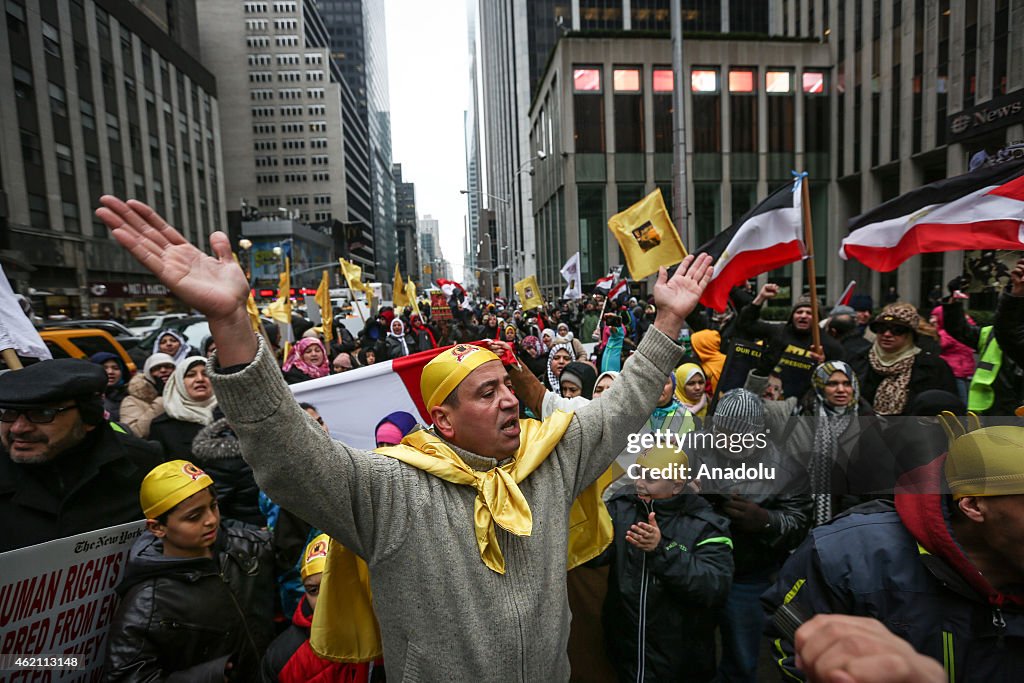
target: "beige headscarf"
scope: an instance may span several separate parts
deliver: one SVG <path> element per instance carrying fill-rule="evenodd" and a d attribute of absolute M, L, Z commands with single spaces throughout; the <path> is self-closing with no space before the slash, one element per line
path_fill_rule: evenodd
<path fill-rule="evenodd" d="M 209 425 L 213 422 L 212 412 L 216 404 L 216 398 L 212 396 L 204 401 L 196 401 L 189 396 L 185 387 L 184 378 L 189 369 L 200 363 L 205 365 L 206 359 L 200 356 L 192 356 L 179 362 L 174 372 L 168 379 L 163 394 L 165 413 L 172 418 L 187 422 Z"/>

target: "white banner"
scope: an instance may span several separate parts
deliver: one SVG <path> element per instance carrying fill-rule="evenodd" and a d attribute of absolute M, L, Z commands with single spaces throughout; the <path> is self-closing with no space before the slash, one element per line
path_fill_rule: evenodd
<path fill-rule="evenodd" d="M 52 359 L 51 353 L 30 321 L 23 311 L 1 267 L 0 268 L 0 350 L 13 349 L 21 356 L 45 360 Z"/>
<path fill-rule="evenodd" d="M 77 667 L 58 667 L 46 671 L 49 675 L 38 680 L 82 681 L 96 680 L 104 662 L 107 632 L 118 603 L 115 588 L 122 580 L 131 546 L 144 530 L 146 524 L 142 520 L 16 550 L 0 553 L 0 653 L 7 655 L 33 655 L 43 657 L 78 657 Z M 0 671 L 0 683 L 37 679 L 24 677 L 26 672 Z"/>

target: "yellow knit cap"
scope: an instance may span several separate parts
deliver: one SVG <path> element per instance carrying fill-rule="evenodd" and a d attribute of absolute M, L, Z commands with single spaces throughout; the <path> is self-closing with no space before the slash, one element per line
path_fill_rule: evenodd
<path fill-rule="evenodd" d="M 212 485 L 213 481 L 206 473 L 186 460 L 174 460 L 160 464 L 150 471 L 143 480 L 140 491 L 140 503 L 146 519 L 155 519 L 192 495 Z"/>
<path fill-rule="evenodd" d="M 300 570 L 301 576 L 303 581 L 310 576 L 324 571 L 327 559 L 328 550 L 330 539 L 326 534 L 320 534 L 311 541 L 306 547 L 304 551 L 302 565 Z"/>
<path fill-rule="evenodd" d="M 688 466 L 688 456 L 682 451 L 676 452 L 675 448 L 665 447 L 653 447 L 638 456 L 636 461 L 638 465 L 645 468 L 662 470 L 672 465 Z"/>
<path fill-rule="evenodd" d="M 422 398 L 428 411 L 434 407 L 440 405 L 462 381 L 475 369 L 486 362 L 500 360 L 497 355 L 485 348 L 464 344 L 459 344 L 438 355 L 425 366 L 421 375 L 420 386 Z"/>
<path fill-rule="evenodd" d="M 956 438 L 950 448 L 945 464 L 945 476 L 951 492 L 956 500 L 968 496 L 991 496 L 1024 494 L 1024 462 L 1020 456 L 1024 451 L 1024 427 L 1010 426 L 993 426 L 972 431 Z"/>

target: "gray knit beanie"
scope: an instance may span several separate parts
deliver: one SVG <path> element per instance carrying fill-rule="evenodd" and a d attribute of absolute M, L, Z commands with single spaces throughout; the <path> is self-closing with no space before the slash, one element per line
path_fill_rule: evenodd
<path fill-rule="evenodd" d="M 737 388 L 727 391 L 719 400 L 712 419 L 715 430 L 732 433 L 759 433 L 765 430 L 764 407 L 761 398 L 749 391 Z"/>

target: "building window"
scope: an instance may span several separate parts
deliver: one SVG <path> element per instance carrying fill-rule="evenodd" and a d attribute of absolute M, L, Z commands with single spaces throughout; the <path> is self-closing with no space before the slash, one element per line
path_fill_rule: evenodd
<path fill-rule="evenodd" d="M 644 153 L 644 119 L 643 98 L 640 87 L 640 69 L 623 69 L 615 68 L 613 72 L 613 98 L 615 137 L 615 152 L 620 153 Z"/>
<path fill-rule="evenodd" d="M 40 166 L 42 165 L 42 158 L 40 138 L 36 133 L 22 128 L 20 132 L 22 151 L 22 156 L 25 163 Z"/>
<path fill-rule="evenodd" d="M 16 64 L 12 65 L 14 84 L 16 97 L 20 99 L 31 99 L 33 94 L 33 79 L 30 71 Z"/>
<path fill-rule="evenodd" d="M 674 73 L 669 69 L 654 69 L 652 79 L 652 88 L 655 93 L 672 93 L 674 88 Z"/>
<path fill-rule="evenodd" d="M 324 71 L 308 71 L 306 75 L 308 81 L 324 81 Z"/>
<path fill-rule="evenodd" d="M 294 31 L 298 29 L 298 23 L 297 19 L 274 19 L 274 27 L 275 31 L 284 31 L 282 30 Z"/>
<path fill-rule="evenodd" d="M 282 149 L 305 149 L 305 140 L 299 139 L 287 139 L 282 142 Z"/>
<path fill-rule="evenodd" d="M 601 185 L 580 184 L 577 189 L 580 238 L 581 266 L 584 280 L 593 281 L 607 274 L 605 252 L 605 242 L 607 214 L 605 203 L 605 186 Z"/>
<path fill-rule="evenodd" d="M 295 47 L 299 44 L 297 36 L 292 35 L 290 36 L 277 36 L 275 39 L 276 45 L 279 47 Z"/>
<path fill-rule="evenodd" d="M 311 116 L 324 116 L 326 113 L 326 109 L 325 105 L 308 105 L 308 114 Z"/>
<path fill-rule="evenodd" d="M 802 88 L 804 93 L 811 94 L 825 94 L 825 76 L 823 72 L 817 72 L 805 71 L 802 75 Z"/>
<path fill-rule="evenodd" d="M 245 2 L 244 7 L 244 12 L 248 14 L 257 13 L 263 13 L 267 11 L 267 2 Z"/>
<path fill-rule="evenodd" d="M 26 19 L 25 8 L 23 4 L 16 0 L 7 0 L 6 5 L 8 28 L 11 32 L 18 33 L 24 33 L 26 30 Z"/>
<path fill-rule="evenodd" d="M 300 64 L 300 56 L 297 54 L 282 54 L 277 56 L 277 61 L 278 65 L 287 66 L 292 66 Z"/>
<path fill-rule="evenodd" d="M 732 69 L 729 73 L 729 81 L 728 85 L 730 93 L 753 93 L 755 80 L 754 75 L 754 71 L 749 69 Z"/>
<path fill-rule="evenodd" d="M 53 114 L 64 117 L 68 116 L 64 88 L 50 81 L 49 86 L 49 93 L 51 108 Z"/>
<path fill-rule="evenodd" d="M 790 71 L 774 71 L 770 70 L 766 72 L 765 83 L 765 89 L 767 93 L 777 93 L 779 94 L 792 92 L 792 75 Z"/>
<path fill-rule="evenodd" d="M 66 231 L 76 233 L 80 231 L 78 205 L 73 202 L 62 201 L 62 211 L 64 219 L 64 226 Z"/>
<path fill-rule="evenodd" d="M 305 61 L 307 65 L 317 65 L 322 63 L 322 56 L 317 53 L 305 53 Z"/>
<path fill-rule="evenodd" d="M 693 69 L 691 73 L 691 91 L 695 93 L 714 93 L 718 92 L 718 74 L 717 70 L 707 69 Z"/>
<path fill-rule="evenodd" d="M 309 126 L 310 132 L 326 132 L 327 129 L 326 122 L 321 121 L 319 122 L 310 122 Z"/>
<path fill-rule="evenodd" d="M 613 91 L 617 93 L 639 93 L 641 90 L 641 85 L 640 70 L 636 68 L 616 68 L 613 72 Z"/>
<path fill-rule="evenodd" d="M 308 88 L 307 91 L 307 97 L 311 99 L 324 99 L 324 88 Z"/>
<path fill-rule="evenodd" d="M 574 88 L 575 92 L 601 92 L 601 71 L 597 68 L 577 68 L 573 70 Z"/>
<path fill-rule="evenodd" d="M 58 29 L 45 21 L 41 21 L 42 31 L 43 45 L 45 52 L 57 58 L 61 57 L 60 46 L 60 37 Z"/>
<path fill-rule="evenodd" d="M 327 155 L 315 155 L 310 158 L 311 165 L 326 165 L 329 163 L 329 159 Z"/>
<path fill-rule="evenodd" d="M 67 175 L 73 175 L 73 165 L 71 149 L 66 145 L 57 143 L 55 146 L 57 162 L 57 167 L 60 174 Z"/>
<path fill-rule="evenodd" d="M 312 173 L 312 180 L 315 182 L 325 182 L 330 180 L 330 176 L 329 172 L 325 171 L 318 171 Z"/>
<path fill-rule="evenodd" d="M 246 30 L 249 32 L 266 32 L 268 25 L 268 21 L 264 19 L 254 19 L 250 20 L 246 20 Z"/>
<path fill-rule="evenodd" d="M 315 138 L 310 140 L 310 147 L 314 149 L 326 149 L 328 145 L 328 140 L 325 138 Z"/>
<path fill-rule="evenodd" d="M 294 1 L 283 1 L 281 2 L 273 2 L 273 8 L 274 12 L 279 13 L 294 12 L 296 11 L 297 3 Z"/>
<path fill-rule="evenodd" d="M 38 228 L 49 228 L 49 216 L 47 199 L 43 196 L 31 193 L 28 193 L 29 214 L 30 226 Z"/>

